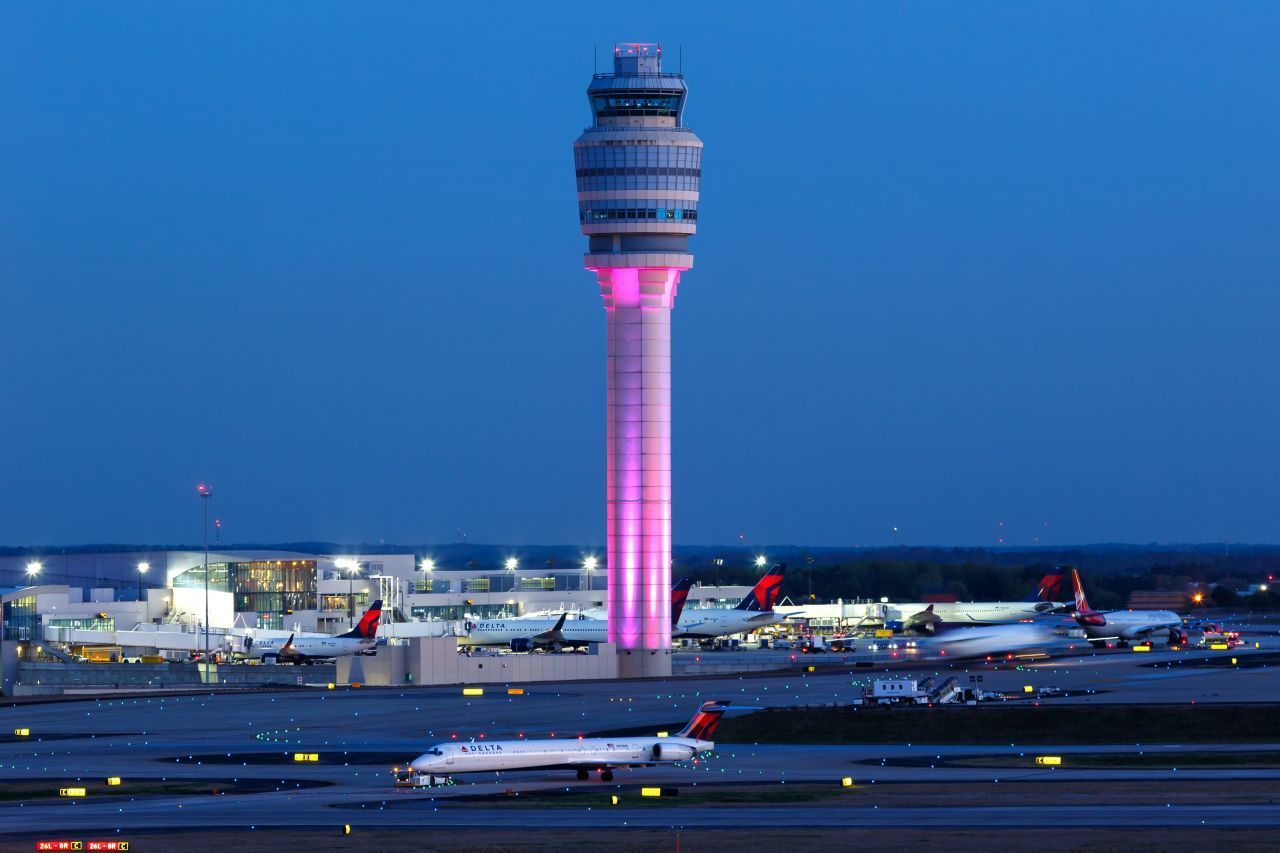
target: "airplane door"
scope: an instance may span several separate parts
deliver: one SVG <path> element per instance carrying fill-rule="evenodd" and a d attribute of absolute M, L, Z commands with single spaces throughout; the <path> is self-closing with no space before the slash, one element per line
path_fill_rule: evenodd
<path fill-rule="evenodd" d="M 454 765 L 454 755 L 449 755 L 446 759 L 446 765 Z"/>

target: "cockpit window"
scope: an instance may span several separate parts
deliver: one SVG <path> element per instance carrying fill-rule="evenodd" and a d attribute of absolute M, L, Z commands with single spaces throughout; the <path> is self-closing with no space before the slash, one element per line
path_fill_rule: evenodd
<path fill-rule="evenodd" d="M 443 755 L 443 751 L 438 748 L 433 748 L 429 750 L 428 749 L 427 754 L 438 756 Z"/>

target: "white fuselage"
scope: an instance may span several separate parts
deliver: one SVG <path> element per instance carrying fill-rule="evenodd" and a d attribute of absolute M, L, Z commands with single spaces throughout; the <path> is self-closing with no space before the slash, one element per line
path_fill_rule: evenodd
<path fill-rule="evenodd" d="M 586 770 L 659 764 L 690 760 L 700 753 L 714 748 L 714 742 L 684 738 L 620 737 L 616 739 L 602 738 L 585 738 L 574 740 L 547 739 L 440 744 L 414 759 L 410 766 L 415 771 L 440 775 L 473 772 L 487 772 L 563 768 Z"/>
<path fill-rule="evenodd" d="M 992 602 L 954 602 L 932 603 L 933 613 L 945 626 L 982 625 L 1014 623 L 1024 620 L 1032 619 L 1059 608 L 1066 607 L 1067 603 L 1037 601 L 1031 602 Z M 886 608 L 886 619 L 892 621 L 907 621 L 924 612 L 931 605 L 920 603 L 889 604 Z"/>
<path fill-rule="evenodd" d="M 773 611 L 753 611 L 738 609 L 708 608 L 684 610 L 674 632 L 675 636 L 711 638 L 749 632 L 785 621 L 786 615 Z"/>
<path fill-rule="evenodd" d="M 1089 639 L 1108 639 L 1139 640 L 1148 638 L 1152 634 L 1167 634 L 1169 628 L 1181 628 L 1183 624 L 1181 617 L 1171 611 L 1141 611 L 1128 610 L 1100 613 L 1106 623 L 1102 625 L 1088 624 L 1087 618 L 1081 625 Z"/>
<path fill-rule="evenodd" d="M 963 627 L 942 633 L 928 642 L 928 649 L 942 649 L 949 657 L 967 658 L 1001 654 L 1015 654 L 1043 651 L 1058 642 L 1052 630 L 1047 625 L 1015 623 L 1009 624 L 967 628 Z"/>
<path fill-rule="evenodd" d="M 248 657 L 258 659 L 266 655 L 275 655 L 283 659 L 295 653 L 307 658 L 333 658 L 358 654 L 374 649 L 377 638 L 311 637 L 295 637 L 287 650 L 282 650 L 288 642 L 288 637 L 274 637 L 255 640 L 251 648 Z"/>
<path fill-rule="evenodd" d="M 548 619 L 506 619 L 479 621 L 468 631 L 466 636 L 459 638 L 459 644 L 480 646 L 493 645 L 508 645 L 517 640 L 529 640 L 553 629 L 559 617 Z M 608 641 L 607 621 L 580 618 L 566 620 L 560 631 L 562 645 L 593 643 L 604 643 Z"/>

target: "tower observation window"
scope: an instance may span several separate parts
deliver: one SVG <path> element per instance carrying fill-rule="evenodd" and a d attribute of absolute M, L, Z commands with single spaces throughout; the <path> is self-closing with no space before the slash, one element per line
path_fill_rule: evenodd
<path fill-rule="evenodd" d="M 607 96 L 596 96 L 592 97 L 593 109 L 597 117 L 648 116 L 658 116 L 673 117 L 677 115 L 681 99 L 680 95 L 672 95 L 645 93 L 612 93 Z"/>
<path fill-rule="evenodd" d="M 585 223 L 595 223 L 609 221 L 643 221 L 670 220 L 697 221 L 697 210 L 688 208 L 610 208 L 608 209 L 581 209 L 580 214 L 581 221 Z"/>

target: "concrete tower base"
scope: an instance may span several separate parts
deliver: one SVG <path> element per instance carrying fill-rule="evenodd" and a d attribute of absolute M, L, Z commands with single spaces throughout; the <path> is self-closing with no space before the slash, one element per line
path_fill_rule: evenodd
<path fill-rule="evenodd" d="M 635 649 L 633 650 L 619 650 L 618 655 L 618 678 L 644 678 L 669 677 L 672 673 L 672 650 Z"/>

